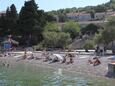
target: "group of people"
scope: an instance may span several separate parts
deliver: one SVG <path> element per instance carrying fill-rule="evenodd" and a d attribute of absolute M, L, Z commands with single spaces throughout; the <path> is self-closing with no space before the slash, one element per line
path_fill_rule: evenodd
<path fill-rule="evenodd" d="M 44 62 L 50 61 L 48 62 L 52 63 L 55 62 L 59 62 L 69 64 L 71 64 L 75 61 L 73 59 L 74 55 L 68 52 L 67 52 L 65 56 L 62 56 L 58 54 L 54 54 L 49 52 L 43 51 L 41 58 L 42 57 L 46 57 L 44 58 Z"/>
<path fill-rule="evenodd" d="M 106 48 L 101 46 L 101 47 L 97 45 L 95 49 L 95 51 L 96 55 L 101 56 L 105 54 L 106 50 Z"/>
<path fill-rule="evenodd" d="M 32 51 L 31 53 L 27 53 L 27 51 L 25 49 L 23 56 L 22 54 L 21 59 L 20 57 L 17 61 L 28 59 L 28 60 L 37 58 L 33 55 Z"/>
<path fill-rule="evenodd" d="M 41 58 L 40 56 L 39 58 L 43 59 L 43 62 L 50 62 L 48 63 L 61 62 L 63 65 L 63 63 L 70 64 L 74 63 L 74 59 L 75 55 L 69 51 L 63 56 L 62 56 L 58 54 L 53 54 L 52 52 L 48 52 L 44 50 L 41 54 Z M 101 64 L 101 60 L 100 62 L 99 57 L 96 57 L 91 60 L 89 58 L 88 62 L 89 64 L 93 64 L 93 66 L 96 66 Z M 29 59 L 27 60 L 32 59 L 36 59 L 37 61 L 37 57 L 34 56 L 33 53 L 32 53 L 28 55 L 26 49 L 22 58 L 24 60 L 25 59 Z"/>

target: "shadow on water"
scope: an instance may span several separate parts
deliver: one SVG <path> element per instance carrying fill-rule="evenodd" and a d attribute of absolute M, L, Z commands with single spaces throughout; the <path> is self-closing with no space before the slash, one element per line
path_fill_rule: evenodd
<path fill-rule="evenodd" d="M 36 65 L 31 65 L 27 63 L 21 62 L 16 63 L 16 65 L 15 66 L 9 65 L 11 64 L 7 65 L 3 65 L 1 61 L 0 66 L 0 86 L 113 86 L 115 84 L 115 80 L 113 79 L 109 79 L 97 78 L 89 76 L 76 73 L 74 73 L 68 72 L 60 68 L 58 69 L 47 68 L 39 67 Z"/>

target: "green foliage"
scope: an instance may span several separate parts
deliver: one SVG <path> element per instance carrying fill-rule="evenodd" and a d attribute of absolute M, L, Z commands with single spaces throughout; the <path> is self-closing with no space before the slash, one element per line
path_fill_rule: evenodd
<path fill-rule="evenodd" d="M 105 43 L 104 42 L 102 35 L 102 32 L 100 32 L 100 33 L 95 35 L 94 40 L 95 44 Z"/>
<path fill-rule="evenodd" d="M 71 39 L 69 34 L 68 33 L 58 32 L 49 32 L 47 31 L 43 33 L 43 35 L 45 47 L 50 48 L 64 48 L 70 43 Z"/>
<path fill-rule="evenodd" d="M 104 43 L 107 44 L 108 44 L 114 40 L 115 40 L 115 30 L 110 28 L 108 28 L 112 30 L 107 30 L 107 29 L 103 31 L 102 35 L 103 37 Z"/>
<path fill-rule="evenodd" d="M 95 18 L 95 12 L 96 11 L 92 10 L 89 12 L 92 20 L 93 19 Z"/>
<path fill-rule="evenodd" d="M 46 16 L 43 10 L 38 10 L 38 7 L 34 0 L 28 0 L 30 1 L 26 1 L 19 14 L 18 27 L 17 27 L 18 29 L 17 34 L 22 35 L 25 40 L 29 42 L 27 43 L 30 43 L 30 41 L 34 41 L 34 44 L 38 44 L 37 43 L 42 41 L 43 39 L 42 35 L 43 29 L 46 23 Z"/>
<path fill-rule="evenodd" d="M 83 48 L 88 49 L 93 49 L 94 47 L 94 43 L 91 41 L 86 42 L 83 47 Z"/>
<path fill-rule="evenodd" d="M 44 43 L 39 43 L 38 45 L 34 46 L 33 47 L 34 50 L 36 51 L 40 51 L 44 49 L 43 44 Z"/>
<path fill-rule="evenodd" d="M 93 10 L 96 12 L 105 12 L 110 9 L 111 9 L 115 10 L 115 1 L 114 0 L 110 0 L 110 1 L 104 4 L 102 4 L 95 6 L 89 6 L 77 8 L 76 7 L 63 9 L 60 9 L 56 11 L 50 11 L 49 13 L 53 14 L 54 15 L 58 15 L 59 13 L 64 14 L 71 13 L 84 12 L 84 11 L 88 13 L 89 13 Z M 92 17 L 93 19 L 93 16 Z"/>
<path fill-rule="evenodd" d="M 46 17 L 46 20 L 49 22 L 53 22 L 57 21 L 55 16 L 52 14 L 47 12 L 45 13 Z"/>
<path fill-rule="evenodd" d="M 115 26 L 115 17 L 109 17 L 108 20 L 109 22 L 106 23 L 106 27 L 110 27 Z"/>
<path fill-rule="evenodd" d="M 44 28 L 43 36 L 44 40 L 43 42 L 45 46 L 45 47 L 49 48 L 47 47 L 52 48 L 65 48 L 70 42 L 71 41 L 70 34 L 68 33 L 61 32 L 61 28 L 55 23 L 47 23 L 47 24 Z"/>
<path fill-rule="evenodd" d="M 4 15 L 2 14 L 0 18 L 0 32 L 2 32 L 1 35 L 5 35 L 4 34 L 6 31 L 6 20 Z"/>
<path fill-rule="evenodd" d="M 47 21 L 47 17 L 45 12 L 42 10 L 37 10 L 37 15 L 38 13 L 37 20 L 39 23 L 36 25 L 39 26 L 41 28 L 42 28 L 46 25 Z"/>
<path fill-rule="evenodd" d="M 44 31 L 56 32 L 60 32 L 59 26 L 55 23 L 46 23 L 48 24 L 44 27 Z"/>
<path fill-rule="evenodd" d="M 102 43 L 106 45 L 107 45 L 113 41 L 115 40 L 115 17 L 110 18 L 108 21 L 110 22 L 107 22 L 107 23 L 104 30 L 99 34 L 98 34 L 96 38 L 95 36 L 96 40 L 97 43 Z"/>
<path fill-rule="evenodd" d="M 96 25 L 92 24 L 90 24 L 85 27 L 81 29 L 82 34 L 93 34 L 98 33 L 98 29 L 100 29 L 100 27 Z"/>
<path fill-rule="evenodd" d="M 94 8 L 95 12 L 106 12 L 107 9 L 105 5 L 103 4 L 101 5 L 99 5 Z"/>
<path fill-rule="evenodd" d="M 80 28 L 79 24 L 73 21 L 68 21 L 70 22 L 66 22 L 66 23 L 62 29 L 63 32 L 68 33 L 70 34 L 71 38 L 74 38 L 79 35 L 80 29 Z"/>
<path fill-rule="evenodd" d="M 106 43 L 111 42 L 114 40 L 115 40 L 115 17 L 111 17 L 108 21 L 109 21 L 106 25 L 105 29 L 102 34 L 102 36 L 103 36 Z"/>
<path fill-rule="evenodd" d="M 66 15 L 67 14 L 59 13 L 58 16 L 59 22 L 66 22 L 68 19 Z"/>
<path fill-rule="evenodd" d="M 110 0 L 110 1 L 109 5 L 110 3 L 110 8 L 114 10 L 115 12 L 115 0 Z"/>
<path fill-rule="evenodd" d="M 71 41 L 70 34 L 62 32 L 61 33 L 60 32 L 58 36 L 59 36 L 58 46 L 64 48 L 65 48 L 69 45 Z"/>
<path fill-rule="evenodd" d="M 19 33 L 26 34 L 31 34 L 35 29 L 35 25 L 36 27 L 38 23 L 39 24 L 37 19 L 38 15 L 37 10 L 37 6 L 35 2 L 32 2 L 35 0 L 31 0 L 26 2 L 25 3 L 20 12 L 19 17 L 19 28 L 21 32 Z"/>
<path fill-rule="evenodd" d="M 18 19 L 16 8 L 14 4 L 12 4 L 9 9 L 9 6 L 6 11 L 6 15 L 2 15 L 0 18 L 0 27 L 2 31 L 2 34 L 5 35 L 11 34 L 15 34 L 15 30 L 17 22 L 17 17 Z"/>

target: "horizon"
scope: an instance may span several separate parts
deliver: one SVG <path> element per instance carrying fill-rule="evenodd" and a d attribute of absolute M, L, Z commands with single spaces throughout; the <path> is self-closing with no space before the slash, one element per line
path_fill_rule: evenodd
<path fill-rule="evenodd" d="M 97 3 L 97 0 L 76 0 L 78 1 L 74 0 L 63 0 L 64 1 L 60 0 L 35 0 L 36 4 L 38 4 L 39 9 L 38 7 L 38 9 L 43 10 L 46 12 L 56 10 L 54 11 L 61 9 L 71 8 L 76 7 L 77 8 L 89 6 L 95 6 L 109 2 L 111 0 L 99 0 Z M 15 0 L 9 0 L 11 1 L 7 0 L 0 0 L 0 3 L 2 3 L 0 7 L 0 12 L 5 11 L 6 11 L 7 7 L 11 6 L 11 4 L 14 4 L 16 7 L 18 13 L 19 13 L 22 6 L 24 6 L 24 2 L 29 0 L 19 0 L 21 1 Z M 64 2 L 66 1 L 66 3 Z M 61 5 L 60 3 L 61 1 Z"/>

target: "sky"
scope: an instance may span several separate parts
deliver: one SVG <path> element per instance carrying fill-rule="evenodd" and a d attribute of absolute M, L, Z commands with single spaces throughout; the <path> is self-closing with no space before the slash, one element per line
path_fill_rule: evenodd
<path fill-rule="evenodd" d="M 57 10 L 60 9 L 67 8 L 78 7 L 76 8 L 81 7 L 90 6 L 94 6 L 105 3 L 111 0 L 35 0 L 38 5 L 39 9 L 41 9 L 45 11 Z M 19 12 L 21 8 L 24 4 L 25 1 L 29 1 L 27 0 L 0 0 L 0 11 L 6 11 L 7 7 L 11 5 L 11 4 L 15 4 L 16 7 L 18 12 Z"/>

